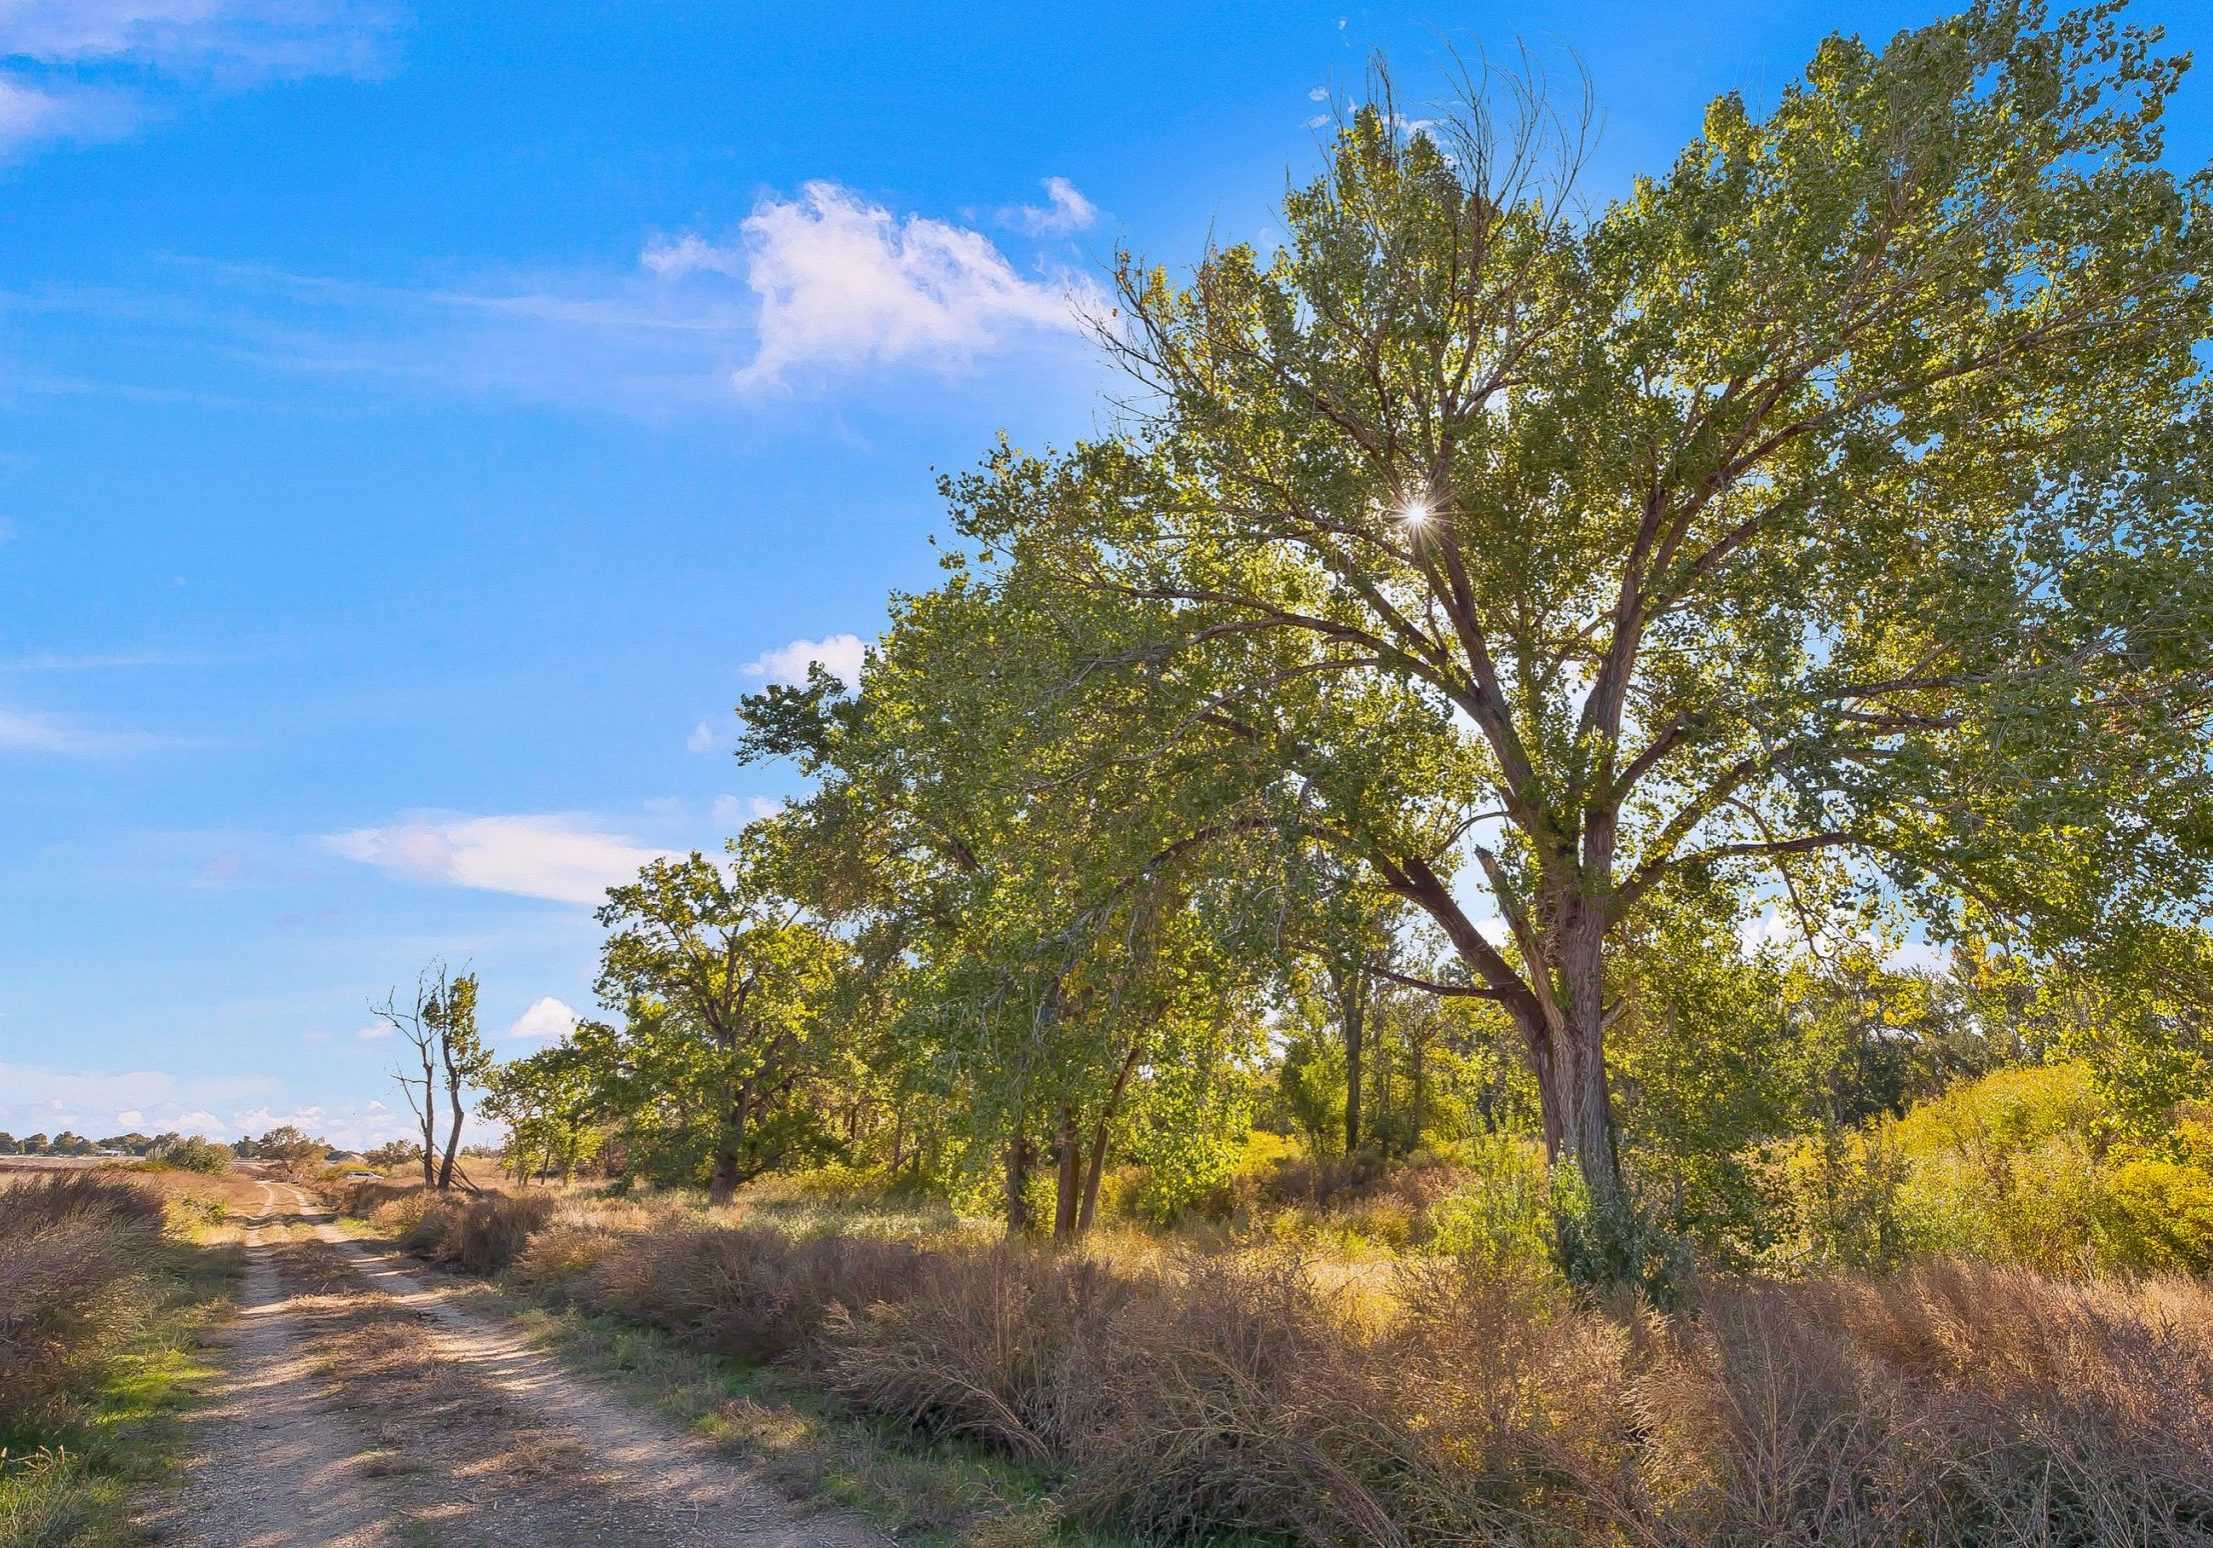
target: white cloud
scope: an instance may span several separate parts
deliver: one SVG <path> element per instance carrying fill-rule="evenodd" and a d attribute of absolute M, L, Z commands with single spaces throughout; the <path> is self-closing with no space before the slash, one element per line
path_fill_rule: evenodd
<path fill-rule="evenodd" d="M 1887 970 L 1899 973 L 1919 972 L 1941 973 L 1951 965 L 1951 955 L 1948 949 L 1922 941 L 1906 941 L 1886 955 L 1884 965 Z"/>
<path fill-rule="evenodd" d="M 393 20 L 385 7 L 346 0 L 0 0 L 0 51 L 53 65 L 125 60 L 176 73 L 230 67 L 280 75 L 366 70 L 377 64 L 379 39 Z"/>
<path fill-rule="evenodd" d="M 749 676 L 790 685 L 804 685 L 810 664 L 818 663 L 849 686 L 858 686 L 867 644 L 853 633 L 838 633 L 818 641 L 799 637 L 744 664 L 741 670 Z"/>
<path fill-rule="evenodd" d="M 564 1002 L 554 996 L 544 996 L 533 1002 L 507 1030 L 505 1036 L 517 1039 L 563 1039 L 573 1031 L 579 1019 L 578 1014 Z"/>
<path fill-rule="evenodd" d="M 688 736 L 685 743 L 687 750 L 695 754 L 701 754 L 714 750 L 718 740 L 717 733 L 712 723 L 706 720 L 700 720 Z"/>
<path fill-rule="evenodd" d="M 236 87 L 267 80 L 337 73 L 362 75 L 378 67 L 393 20 L 384 6 L 355 0 L 0 0 L 0 56 L 15 67 L 0 75 L 0 151 L 62 138 L 98 138 L 123 133 L 147 116 L 149 100 L 141 85 L 147 77 Z M 119 72 L 134 78 L 130 90 L 103 79 Z"/>
<path fill-rule="evenodd" d="M 325 842 L 340 855 L 417 880 L 571 903 L 599 903 L 608 887 L 632 879 L 643 865 L 670 852 L 645 846 L 573 814 L 487 816 L 421 812 L 386 826 L 357 829 L 329 836 Z"/>
<path fill-rule="evenodd" d="M 9 751 L 81 756 L 124 754 L 180 745 L 174 740 L 143 732 L 108 730 L 84 726 L 68 718 L 42 713 L 0 709 L 0 751 Z"/>
<path fill-rule="evenodd" d="M 648 247 L 640 259 L 647 269 L 669 281 L 706 273 L 743 281 L 758 300 L 753 359 L 731 375 L 742 391 L 783 386 L 799 368 L 852 369 L 874 364 L 917 364 L 943 372 L 956 370 L 978 355 L 1003 349 L 1016 335 L 1080 331 L 1098 304 L 1095 286 L 1075 275 L 1025 280 L 982 233 L 918 214 L 901 217 L 833 182 L 805 183 L 796 199 L 764 198 L 742 224 L 737 242 L 718 245 L 693 236 Z"/>
<path fill-rule="evenodd" d="M 94 1138 L 111 1132 L 110 1124 L 145 1130 L 214 1133 L 224 1127 L 210 1109 L 265 1099 L 276 1083 L 265 1076 L 215 1076 L 185 1077 L 162 1071 L 92 1072 L 0 1063 L 0 1128 L 20 1135 L 33 1132 L 96 1131 Z"/>
<path fill-rule="evenodd" d="M 1066 178 L 1055 176 L 1042 180 L 1049 201 L 1045 206 L 1025 205 L 1001 212 L 1002 222 L 1031 236 L 1061 236 L 1089 228 L 1098 218 L 1097 207 Z"/>
<path fill-rule="evenodd" d="M 388 1024 L 381 1021 L 358 1028 L 355 1034 L 358 1041 L 373 1041 L 395 1036 L 394 1029 Z"/>
<path fill-rule="evenodd" d="M 37 84 L 0 74 L 0 154 L 40 142 L 64 139 L 102 139 L 124 132 L 138 115 L 129 98 L 118 93 L 86 86 Z"/>

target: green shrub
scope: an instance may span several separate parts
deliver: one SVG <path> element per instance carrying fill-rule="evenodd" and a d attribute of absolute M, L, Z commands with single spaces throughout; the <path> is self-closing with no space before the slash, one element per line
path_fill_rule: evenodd
<path fill-rule="evenodd" d="M 1798 1228 L 1793 1251 L 1815 1262 L 1883 1272 L 1915 1258 L 1946 1255 L 2032 1265 L 2048 1272 L 2192 1270 L 2213 1266 L 2213 1173 L 2199 1156 L 2189 1113 L 2180 1113 L 2166 1153 L 2108 1142 L 2115 1126 L 2087 1071 L 2077 1064 L 2010 1069 L 1961 1086 L 1897 1119 L 1804 1140 L 1785 1154 L 1778 1176 Z"/>
<path fill-rule="evenodd" d="M 147 1161 L 154 1165 L 210 1175 L 220 1175 L 229 1171 L 235 1157 L 230 1147 L 199 1136 L 193 1136 L 173 1142 L 157 1145 L 148 1151 Z"/>
<path fill-rule="evenodd" d="M 1435 1253 L 1495 1265 L 1543 1265 L 1551 1260 L 1556 1238 L 1553 1214 L 1553 1189 L 1541 1144 L 1504 1133 L 1480 1136 L 1464 1145 L 1469 1176 L 1429 1206 L 1429 1249 Z"/>

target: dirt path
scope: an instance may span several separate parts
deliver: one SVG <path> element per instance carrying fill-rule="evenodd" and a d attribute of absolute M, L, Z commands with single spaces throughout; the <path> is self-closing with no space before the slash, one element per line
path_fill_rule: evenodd
<path fill-rule="evenodd" d="M 361 1548 L 403 1540 L 389 1534 L 392 1513 L 363 1474 L 358 1440 L 325 1405 L 296 1329 L 289 1325 L 286 1297 L 264 1238 L 280 1212 L 274 1187 L 262 1182 L 262 1209 L 248 1225 L 241 1311 L 212 1355 L 222 1374 L 212 1389 L 179 1489 L 145 1522 L 163 1542 L 242 1548 L 289 1548 L 314 1544 Z"/>
<path fill-rule="evenodd" d="M 568 1548 L 636 1543 L 688 1548 L 880 1548 L 887 1540 L 842 1511 L 811 1513 L 789 1501 L 746 1464 L 564 1369 L 501 1323 L 341 1235 L 298 1188 L 263 1182 L 267 1205 L 249 1227 L 243 1310 L 215 1358 L 223 1371 L 180 1482 L 144 1519 L 156 1541 L 205 1548 L 462 1548 L 462 1544 Z"/>

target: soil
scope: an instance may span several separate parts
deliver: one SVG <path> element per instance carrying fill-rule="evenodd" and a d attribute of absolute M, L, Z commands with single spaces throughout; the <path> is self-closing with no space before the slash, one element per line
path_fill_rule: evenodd
<path fill-rule="evenodd" d="M 154 1541 L 197 1548 L 459 1548 L 470 1545 L 576 1548 L 630 1544 L 765 1548 L 879 1548 L 889 1540 L 843 1510 L 815 1510 L 780 1493 L 759 1464 L 708 1444 L 564 1367 L 450 1286 L 433 1285 L 395 1260 L 346 1239 L 296 1186 L 260 1181 L 261 1211 L 249 1225 L 241 1311 L 210 1356 L 220 1373 L 197 1417 L 188 1461 L 175 1485 L 147 1506 L 140 1523 Z"/>

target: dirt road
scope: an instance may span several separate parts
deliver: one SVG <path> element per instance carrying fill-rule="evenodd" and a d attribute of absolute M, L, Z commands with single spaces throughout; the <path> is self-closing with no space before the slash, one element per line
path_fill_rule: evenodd
<path fill-rule="evenodd" d="M 143 1525 L 161 1542 L 207 1548 L 457 1548 L 477 1544 L 561 1548 L 634 1544 L 764 1548 L 879 1548 L 888 1540 L 841 1511 L 812 1512 L 789 1501 L 745 1464 L 565 1369 L 501 1323 L 392 1260 L 345 1239 L 298 1188 L 263 1181 L 264 1208 L 248 1229 L 243 1309 L 213 1357 L 222 1374 L 202 1415 L 179 1482 L 148 1508 Z"/>

